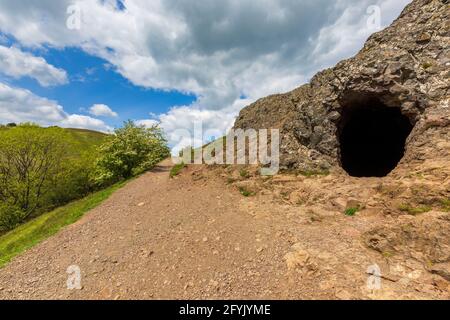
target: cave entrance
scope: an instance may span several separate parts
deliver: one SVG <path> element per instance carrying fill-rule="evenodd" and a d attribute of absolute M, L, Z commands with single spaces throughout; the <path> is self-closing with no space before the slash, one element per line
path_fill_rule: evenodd
<path fill-rule="evenodd" d="M 342 116 L 339 133 L 341 161 L 342 167 L 350 175 L 356 177 L 383 177 L 388 175 L 398 164 L 404 155 L 406 139 L 412 131 L 413 127 L 408 117 L 402 114 L 400 108 L 388 107 L 376 99 L 365 100 L 354 102 L 345 106 Z"/>

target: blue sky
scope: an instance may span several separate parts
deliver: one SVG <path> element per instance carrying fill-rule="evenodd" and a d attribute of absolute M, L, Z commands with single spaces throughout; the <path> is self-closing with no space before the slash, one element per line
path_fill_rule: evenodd
<path fill-rule="evenodd" d="M 174 90 L 170 91 L 142 87 L 134 85 L 114 70 L 115 68 L 106 61 L 88 54 L 77 48 L 63 48 L 65 49 L 28 50 L 34 54 L 43 57 L 50 64 L 56 67 L 67 71 L 70 83 L 64 85 L 52 87 L 42 87 L 36 80 L 26 77 L 17 80 L 8 79 L 12 85 L 27 89 L 36 94 L 60 102 L 68 113 L 79 113 L 89 115 L 89 108 L 95 104 L 106 104 L 120 116 L 116 118 L 102 118 L 110 127 L 120 127 L 123 121 L 130 119 L 135 120 L 148 118 L 153 114 L 157 115 L 165 113 L 172 107 L 192 104 L 196 99 L 195 94 L 182 93 Z M 14 45 L 14 40 L 9 42 Z"/>
<path fill-rule="evenodd" d="M 197 138 L 180 139 L 180 130 L 192 132 L 196 124 L 201 123 L 208 136 L 221 136 L 231 128 L 240 110 L 261 97 L 291 90 L 307 82 L 315 73 L 357 53 L 370 35 L 389 25 L 411 0 L 223 0 L 186 1 L 176 0 L 59 0 L 0 1 L 0 123 L 32 121 L 45 126 L 52 125 L 110 131 L 129 118 L 144 126 L 159 123 L 166 133 L 171 146 L 178 148 L 191 144 L 198 145 L 204 142 Z"/>

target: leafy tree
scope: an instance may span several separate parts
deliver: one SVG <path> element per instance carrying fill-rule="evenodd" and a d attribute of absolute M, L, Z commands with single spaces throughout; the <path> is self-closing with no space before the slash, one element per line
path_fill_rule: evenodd
<path fill-rule="evenodd" d="M 52 178 L 60 173 L 66 157 L 68 137 L 64 135 L 64 131 L 58 128 L 44 129 L 34 125 L 26 124 L 2 131 L 0 139 L 0 200 L 3 204 L 0 208 L 1 223 L 4 228 L 10 228 L 25 219 L 38 209 L 46 205 L 44 200 L 48 193 Z"/>
<path fill-rule="evenodd" d="M 12 229 L 20 224 L 24 220 L 26 213 L 16 206 L 12 204 L 7 202 L 2 202 L 4 203 L 0 203 L 0 231 L 7 231 Z"/>
<path fill-rule="evenodd" d="M 108 136 L 100 133 L 61 129 L 57 127 L 43 128 L 33 124 L 22 124 L 15 127 L 4 127 L 0 132 L 0 233 L 12 229 L 27 219 L 84 196 L 96 190 L 121 179 L 125 179 L 152 168 L 170 154 L 161 129 L 156 126 L 151 128 L 137 126 L 130 121 L 112 135 Z"/>
<path fill-rule="evenodd" d="M 100 157 L 97 162 L 97 170 L 96 181 L 102 184 L 111 183 L 123 179 L 127 179 L 152 168 L 158 163 L 169 156 L 170 152 L 162 131 L 157 125 L 150 128 L 136 125 L 133 121 L 127 121 L 122 128 L 115 130 L 115 134 L 110 137 L 100 148 Z"/>

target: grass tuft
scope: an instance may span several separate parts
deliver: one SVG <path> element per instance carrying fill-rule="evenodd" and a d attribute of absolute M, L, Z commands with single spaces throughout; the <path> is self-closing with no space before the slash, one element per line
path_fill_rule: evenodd
<path fill-rule="evenodd" d="M 446 198 L 448 199 L 442 199 L 441 202 L 441 206 L 442 208 L 445 212 L 449 212 L 450 210 L 450 198 Z"/>
<path fill-rule="evenodd" d="M 346 216 L 355 216 L 356 214 L 359 210 L 359 208 L 349 208 L 347 209 L 346 209 L 344 213 L 345 213 Z"/>
<path fill-rule="evenodd" d="M 249 197 L 254 195 L 254 193 L 249 191 L 245 188 L 244 187 L 240 187 L 239 190 L 241 194 L 245 197 Z"/>
<path fill-rule="evenodd" d="M 172 168 L 170 172 L 170 178 L 173 178 L 180 174 L 182 170 L 186 167 L 185 163 L 181 163 L 179 164 L 178 164 L 173 167 Z"/>
<path fill-rule="evenodd" d="M 298 173 L 298 174 L 309 178 L 311 177 L 322 176 L 326 176 L 330 175 L 330 171 L 328 170 L 301 170 L 296 172 Z"/>
<path fill-rule="evenodd" d="M 428 206 L 413 207 L 413 206 L 407 204 L 403 204 L 399 206 L 399 210 L 403 212 L 405 212 L 411 215 L 417 215 L 422 214 L 428 212 L 432 210 L 432 207 Z"/>
<path fill-rule="evenodd" d="M 242 178 L 246 179 L 250 178 L 251 175 L 250 175 L 249 171 L 245 169 L 241 169 L 239 173 Z"/>

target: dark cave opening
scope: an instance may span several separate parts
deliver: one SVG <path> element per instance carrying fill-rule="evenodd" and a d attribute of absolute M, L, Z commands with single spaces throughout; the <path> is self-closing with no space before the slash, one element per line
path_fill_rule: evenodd
<path fill-rule="evenodd" d="M 409 118 L 401 113 L 400 108 L 388 107 L 376 99 L 368 99 L 364 101 L 359 98 L 357 103 L 352 103 L 345 106 L 342 116 L 339 133 L 341 162 L 343 168 L 350 175 L 356 177 L 384 177 L 394 170 L 404 155 L 406 140 L 413 128 Z"/>

